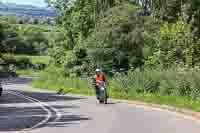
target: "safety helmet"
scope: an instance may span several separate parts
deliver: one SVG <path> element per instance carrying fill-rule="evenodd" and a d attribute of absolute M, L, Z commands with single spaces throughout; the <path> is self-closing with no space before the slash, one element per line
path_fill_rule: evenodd
<path fill-rule="evenodd" d="M 96 72 L 101 72 L 101 70 L 100 69 L 96 69 Z"/>

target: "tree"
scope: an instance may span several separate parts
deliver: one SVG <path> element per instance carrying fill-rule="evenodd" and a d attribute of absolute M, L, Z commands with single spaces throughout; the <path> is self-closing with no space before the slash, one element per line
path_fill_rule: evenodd
<path fill-rule="evenodd" d="M 1 42 L 2 41 L 4 37 L 4 33 L 3 24 L 0 24 L 0 44 Z"/>
<path fill-rule="evenodd" d="M 65 41 L 55 41 L 50 53 L 60 65 L 69 66 L 70 70 L 73 66 L 77 69 L 85 64 L 89 63 L 91 67 L 95 66 L 99 63 L 103 64 L 108 67 L 118 69 L 123 68 L 127 70 L 131 67 L 135 68 L 139 67 L 140 68 L 147 67 L 147 65 L 156 65 L 160 64 L 162 68 L 169 68 L 173 65 L 177 64 L 178 61 L 191 66 L 197 63 L 194 62 L 198 62 L 199 58 L 198 58 L 200 49 L 199 44 L 200 27 L 199 21 L 200 15 L 200 8 L 198 0 L 189 1 L 187 0 L 136 0 L 132 1 L 128 0 L 78 0 L 74 1 L 68 0 L 49 0 L 48 2 L 50 6 L 54 7 L 59 13 L 59 24 L 65 29 L 64 34 L 66 35 Z M 83 58 L 77 55 L 77 51 L 86 51 L 86 56 Z M 160 29 L 167 21 L 168 25 Z M 181 25 L 179 17 L 184 24 Z M 170 33 L 167 32 L 166 29 L 170 31 Z M 179 27 L 179 24 L 184 27 Z"/>
<path fill-rule="evenodd" d="M 105 17 L 101 18 L 97 24 L 98 27 L 96 27 L 93 34 L 89 37 L 88 36 L 88 41 L 86 42 L 88 50 L 89 50 L 89 56 L 94 64 L 102 64 L 106 67 L 108 68 L 109 67 L 118 70 L 118 71 L 123 68 L 123 69 L 128 70 L 130 66 L 131 67 L 138 68 L 136 67 L 141 67 L 143 64 L 143 54 L 142 50 L 144 42 L 142 37 L 144 27 L 143 26 L 144 20 L 136 16 L 133 15 L 137 13 L 138 8 L 136 6 L 128 4 L 123 4 L 116 6 L 107 10 Z"/>
<path fill-rule="evenodd" d="M 34 19 L 33 20 L 33 24 L 35 24 L 35 25 L 39 24 L 39 20 L 36 18 Z"/>

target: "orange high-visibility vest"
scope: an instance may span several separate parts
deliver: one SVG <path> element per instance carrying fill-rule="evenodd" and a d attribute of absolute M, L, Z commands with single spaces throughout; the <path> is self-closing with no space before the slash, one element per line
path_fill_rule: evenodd
<path fill-rule="evenodd" d="M 104 75 L 102 74 L 97 75 L 95 77 L 96 81 L 104 81 L 105 83 L 105 79 L 106 80 Z"/>

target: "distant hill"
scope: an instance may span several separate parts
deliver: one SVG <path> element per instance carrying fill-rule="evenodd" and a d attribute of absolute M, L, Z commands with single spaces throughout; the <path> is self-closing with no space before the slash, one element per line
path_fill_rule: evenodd
<path fill-rule="evenodd" d="M 3 15 L 8 15 L 25 16 L 42 17 L 56 17 L 56 12 L 54 10 L 47 8 L 36 7 L 29 5 L 19 5 L 11 3 L 0 3 L 0 14 Z"/>

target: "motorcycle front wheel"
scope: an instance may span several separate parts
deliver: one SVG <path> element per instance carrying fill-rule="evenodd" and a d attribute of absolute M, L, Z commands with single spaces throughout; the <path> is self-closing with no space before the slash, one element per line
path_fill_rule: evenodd
<path fill-rule="evenodd" d="M 104 100 L 99 100 L 99 103 L 102 104 L 104 103 Z"/>

